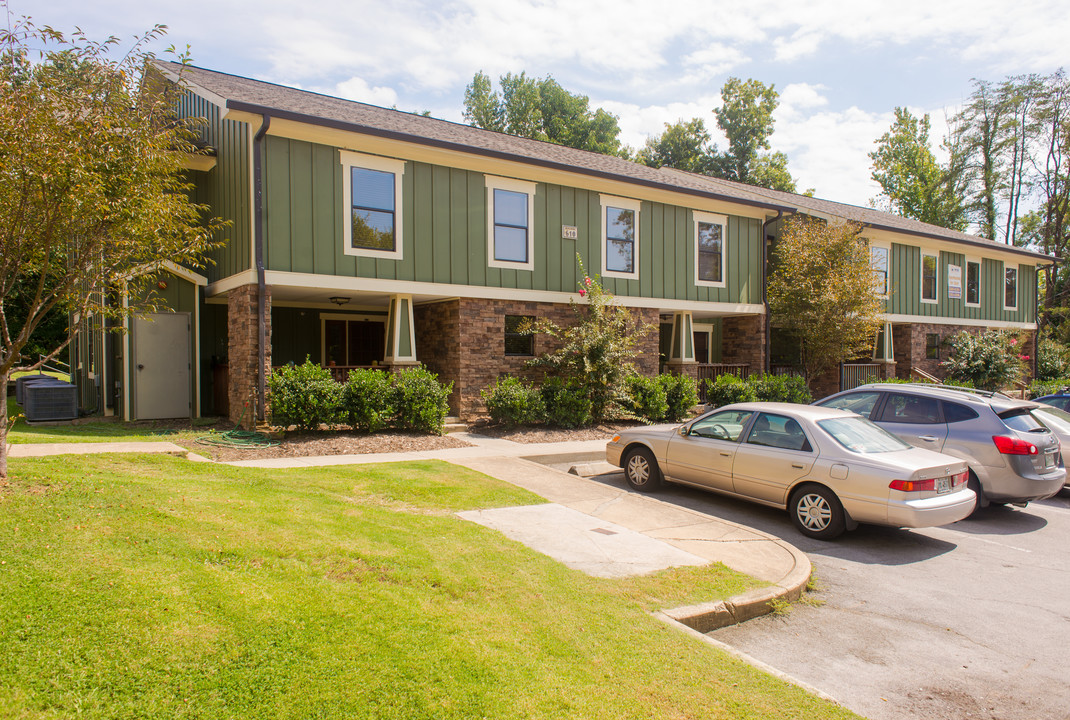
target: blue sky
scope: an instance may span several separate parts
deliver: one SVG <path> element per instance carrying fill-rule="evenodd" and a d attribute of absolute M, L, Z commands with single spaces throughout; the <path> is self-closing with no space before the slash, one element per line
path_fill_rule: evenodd
<path fill-rule="evenodd" d="M 870 179 L 868 152 L 890 123 L 896 105 L 932 114 L 934 145 L 938 145 L 946 113 L 953 113 L 969 94 L 971 77 L 997 81 L 1008 75 L 1051 72 L 1069 63 L 1070 15 L 1063 0 L 897 0 L 893 2 L 754 0 L 392 0 L 388 2 L 187 0 L 163 3 L 152 0 L 8 0 L 10 12 L 65 31 L 78 25 L 92 37 L 131 37 L 159 23 L 169 26 L 168 38 L 155 49 L 190 44 L 195 65 L 405 110 L 429 110 L 437 117 L 462 122 L 464 87 L 480 69 L 496 78 L 507 71 L 554 77 L 567 89 L 589 95 L 592 104 L 617 114 L 625 143 L 637 147 L 668 122 L 700 116 L 717 137 L 712 109 L 720 104 L 719 89 L 730 75 L 773 83 L 782 96 L 772 146 L 785 152 L 800 190 L 813 187 L 822 198 L 863 205 L 880 191 Z"/>

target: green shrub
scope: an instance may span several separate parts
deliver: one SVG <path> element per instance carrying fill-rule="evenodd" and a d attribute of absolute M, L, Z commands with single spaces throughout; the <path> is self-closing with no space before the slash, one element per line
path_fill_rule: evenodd
<path fill-rule="evenodd" d="M 452 381 L 444 386 L 439 382 L 436 375 L 421 365 L 404 371 L 395 376 L 391 392 L 392 404 L 396 410 L 394 426 L 400 429 L 443 435 L 445 419 L 448 413 L 448 398 L 453 386 Z"/>
<path fill-rule="evenodd" d="M 735 375 L 723 374 L 713 380 L 705 379 L 707 403 L 715 408 L 734 403 L 754 401 L 756 397 L 754 387 Z"/>
<path fill-rule="evenodd" d="M 592 403 L 585 387 L 574 383 L 567 382 L 559 378 L 550 378 L 542 385 L 541 392 L 546 409 L 546 417 L 548 422 L 553 425 L 565 428 L 583 427 L 592 424 Z"/>
<path fill-rule="evenodd" d="M 302 430 L 317 429 L 321 424 L 333 425 L 343 421 L 342 386 L 333 380 L 329 370 L 313 363 L 306 357 L 305 364 L 285 366 L 274 371 L 268 379 L 272 419 L 274 424 L 286 427 L 293 425 Z"/>
<path fill-rule="evenodd" d="M 355 429 L 373 433 L 389 426 L 395 413 L 393 402 L 392 384 L 393 377 L 389 372 L 367 369 L 355 369 L 350 371 L 347 382 L 343 387 L 342 404 L 348 423 Z"/>
<path fill-rule="evenodd" d="M 1014 334 L 988 330 L 978 336 L 964 330 L 956 334 L 949 341 L 951 350 L 949 359 L 941 364 L 951 379 L 960 382 L 971 382 L 977 388 L 987 390 L 997 390 L 1012 383 L 1022 376 L 1023 362 L 1030 358 L 1020 353 L 1020 342 Z"/>
<path fill-rule="evenodd" d="M 624 403 L 627 409 L 638 419 L 653 422 L 659 422 L 664 418 L 669 409 L 665 387 L 655 378 L 638 375 L 632 375 L 625 380 L 625 398 Z"/>
<path fill-rule="evenodd" d="M 1033 399 L 1061 392 L 1070 386 L 1070 378 L 1066 377 L 1048 380 L 1034 380 L 1029 386 L 1028 391 L 1030 399 Z"/>
<path fill-rule="evenodd" d="M 667 410 L 663 419 L 670 422 L 679 422 L 688 417 L 692 408 L 699 403 L 696 379 L 686 375 L 679 375 L 663 374 L 658 376 L 658 381 L 665 390 L 667 405 Z"/>
<path fill-rule="evenodd" d="M 537 424 L 545 421 L 546 409 L 541 392 L 531 384 L 514 377 L 498 378 L 494 385 L 482 390 L 481 395 L 493 421 L 507 425 L 520 425 Z"/>
<path fill-rule="evenodd" d="M 1067 375 L 1068 363 L 1068 350 L 1066 346 L 1050 338 L 1045 338 L 1039 342 L 1037 353 L 1037 380 L 1057 380 L 1063 378 Z"/>
<path fill-rule="evenodd" d="M 788 375 L 753 375 L 748 377 L 746 382 L 754 388 L 755 399 L 761 401 L 809 404 L 813 399 L 803 377 Z"/>

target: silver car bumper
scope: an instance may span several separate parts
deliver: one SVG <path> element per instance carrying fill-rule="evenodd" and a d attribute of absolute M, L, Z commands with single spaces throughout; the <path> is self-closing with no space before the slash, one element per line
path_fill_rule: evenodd
<path fill-rule="evenodd" d="M 1065 468 L 1058 468 L 1053 472 L 1041 475 L 1031 473 L 1026 476 L 1017 474 L 1009 467 L 1003 468 L 975 467 L 971 464 L 980 482 L 985 495 L 990 500 L 996 502 L 1024 502 L 1043 499 L 1053 496 L 1062 488 L 1068 477 Z"/>
<path fill-rule="evenodd" d="M 971 490 L 965 488 L 953 493 L 920 499 L 900 499 L 890 498 L 888 502 L 888 525 L 914 528 L 939 526 L 949 524 L 965 518 L 973 511 L 976 498 L 975 493 Z"/>

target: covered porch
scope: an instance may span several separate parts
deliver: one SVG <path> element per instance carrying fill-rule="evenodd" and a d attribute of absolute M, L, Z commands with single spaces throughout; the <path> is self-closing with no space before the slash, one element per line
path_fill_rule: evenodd
<path fill-rule="evenodd" d="M 696 379 L 701 401 L 705 402 L 705 381 L 711 381 L 724 374 L 731 374 L 744 379 L 752 374 L 765 372 L 767 367 L 766 342 L 767 325 L 763 314 L 736 314 L 700 313 L 689 311 L 676 311 L 662 314 L 660 320 L 659 346 L 661 359 L 660 371 L 675 374 L 686 374 Z"/>

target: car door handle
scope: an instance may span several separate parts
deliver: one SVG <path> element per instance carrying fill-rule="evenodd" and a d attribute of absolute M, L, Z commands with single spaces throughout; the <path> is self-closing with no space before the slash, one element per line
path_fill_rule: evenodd
<path fill-rule="evenodd" d="M 792 467 L 796 469 L 804 469 L 805 466 L 802 464 L 792 463 Z"/>
<path fill-rule="evenodd" d="M 729 452 L 721 451 L 719 454 L 722 456 L 727 457 L 731 457 L 733 453 Z"/>
<path fill-rule="evenodd" d="M 923 436 L 919 436 L 919 439 L 928 442 L 937 442 L 938 438 L 934 436 L 928 435 Z"/>

